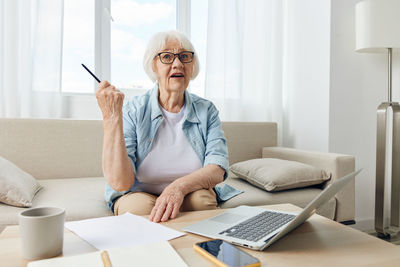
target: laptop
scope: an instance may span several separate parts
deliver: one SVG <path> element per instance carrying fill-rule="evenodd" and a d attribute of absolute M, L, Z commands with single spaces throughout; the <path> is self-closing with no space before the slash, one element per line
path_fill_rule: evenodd
<path fill-rule="evenodd" d="M 329 185 L 304 208 L 301 213 L 284 212 L 249 206 L 239 206 L 216 216 L 199 222 L 185 228 L 182 230 L 192 233 L 212 238 L 224 240 L 233 244 L 256 250 L 262 250 L 268 247 L 304 222 L 321 206 L 329 200 L 346 185 L 353 180 L 355 176 L 361 172 L 361 169 L 345 176 L 335 181 Z"/>

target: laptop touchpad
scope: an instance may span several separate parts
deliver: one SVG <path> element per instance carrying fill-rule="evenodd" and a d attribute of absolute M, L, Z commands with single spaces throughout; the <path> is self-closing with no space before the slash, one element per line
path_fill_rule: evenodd
<path fill-rule="evenodd" d="M 228 224 L 238 222 L 244 218 L 246 217 L 237 214 L 231 213 L 224 213 L 209 220 L 214 221 Z"/>

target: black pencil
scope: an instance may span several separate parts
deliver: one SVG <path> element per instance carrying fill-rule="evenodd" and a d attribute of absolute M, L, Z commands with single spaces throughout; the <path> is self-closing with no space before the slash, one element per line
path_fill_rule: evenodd
<path fill-rule="evenodd" d="M 101 81 L 87 68 L 84 64 L 80 64 L 96 79 L 96 80 L 99 84 Z"/>

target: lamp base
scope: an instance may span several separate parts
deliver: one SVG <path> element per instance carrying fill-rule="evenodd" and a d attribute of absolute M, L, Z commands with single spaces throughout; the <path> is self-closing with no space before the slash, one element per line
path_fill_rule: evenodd
<path fill-rule="evenodd" d="M 375 229 L 379 236 L 386 237 L 396 236 L 400 231 L 400 105 L 396 102 L 384 102 L 379 105 L 377 112 L 377 137 L 376 172 L 376 188 L 375 211 Z M 389 107 L 393 112 L 393 120 L 389 122 L 393 127 L 391 145 L 392 152 L 391 171 L 391 175 L 387 174 L 387 167 L 386 150 L 387 146 L 386 142 L 387 130 L 387 120 Z M 385 179 L 389 179 L 391 183 L 391 191 L 385 189 Z M 390 204 L 387 200 L 390 195 Z M 386 214 L 388 210 L 390 210 L 390 214 Z"/>

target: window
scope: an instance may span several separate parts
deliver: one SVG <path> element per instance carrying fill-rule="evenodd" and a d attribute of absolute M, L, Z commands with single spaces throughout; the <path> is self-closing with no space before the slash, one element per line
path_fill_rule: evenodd
<path fill-rule="evenodd" d="M 93 93 L 94 82 L 82 68 L 80 63 L 83 63 L 90 68 L 94 68 L 94 26 L 95 22 L 94 15 L 94 0 L 89 1 L 73 0 L 66 0 L 64 3 L 64 20 L 62 66 L 62 92 L 67 93 Z"/>
<path fill-rule="evenodd" d="M 118 88 L 131 94 L 139 94 L 153 86 L 152 82 L 145 73 L 142 63 L 144 53 L 149 40 L 156 32 L 169 30 L 178 28 L 190 36 L 200 61 L 200 72 L 196 80 L 191 83 L 190 90 L 203 97 L 204 93 L 207 23 L 207 1 L 201 0 L 111 0 L 96 1 L 64 0 L 64 26 L 63 49 L 62 78 L 62 93 L 78 93 L 93 94 L 98 85 L 79 64 L 83 63 L 96 73 L 100 79 L 107 79 Z"/>
<path fill-rule="evenodd" d="M 207 14 L 208 6 L 208 1 L 200 0 L 191 0 L 191 41 L 196 50 L 197 54 L 200 64 L 200 71 L 196 79 L 191 82 L 190 87 L 191 92 L 192 92 L 199 96 L 204 97 L 205 77 L 206 57 L 207 49 L 206 51 L 207 43 L 207 32 L 208 18 Z"/>
<path fill-rule="evenodd" d="M 153 1 L 143 0 L 111 0 L 111 6 L 113 21 L 111 27 L 111 80 L 116 87 L 123 89 L 148 89 L 152 87 L 152 82 L 144 71 L 142 62 L 147 43 L 152 36 L 157 32 L 170 30 L 176 28 L 176 0 Z"/>

